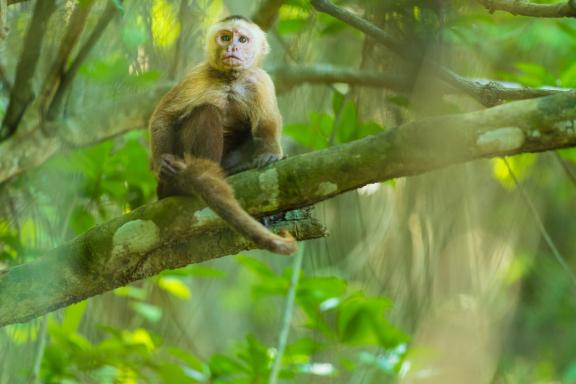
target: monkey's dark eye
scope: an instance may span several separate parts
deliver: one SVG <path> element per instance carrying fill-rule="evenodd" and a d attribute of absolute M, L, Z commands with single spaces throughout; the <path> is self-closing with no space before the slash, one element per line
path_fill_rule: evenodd
<path fill-rule="evenodd" d="M 231 36 L 228 34 L 222 34 L 224 35 L 220 35 L 222 36 L 220 37 L 222 41 L 227 42 L 231 40 Z"/>
<path fill-rule="evenodd" d="M 248 38 L 245 36 L 240 36 L 239 41 L 240 43 L 244 43 L 248 42 Z"/>

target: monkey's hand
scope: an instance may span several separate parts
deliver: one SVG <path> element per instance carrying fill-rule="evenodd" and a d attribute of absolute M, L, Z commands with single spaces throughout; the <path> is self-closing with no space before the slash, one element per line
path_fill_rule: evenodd
<path fill-rule="evenodd" d="M 172 178 L 184 170 L 187 166 L 186 162 L 182 159 L 175 156 L 171 154 L 162 154 L 160 160 L 159 174 L 161 178 L 165 178 L 168 179 Z"/>
<path fill-rule="evenodd" d="M 279 160 L 280 160 L 280 156 L 278 154 L 269 152 L 267 153 L 263 153 L 255 157 L 253 161 L 253 167 L 260 168 L 264 167 L 270 164 Z"/>

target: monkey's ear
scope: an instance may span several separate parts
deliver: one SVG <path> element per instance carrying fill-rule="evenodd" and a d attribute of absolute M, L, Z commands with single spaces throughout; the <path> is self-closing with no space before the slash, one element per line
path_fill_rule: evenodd
<path fill-rule="evenodd" d="M 270 51 L 270 46 L 267 40 L 265 32 L 263 35 L 261 51 L 263 56 L 267 55 Z"/>

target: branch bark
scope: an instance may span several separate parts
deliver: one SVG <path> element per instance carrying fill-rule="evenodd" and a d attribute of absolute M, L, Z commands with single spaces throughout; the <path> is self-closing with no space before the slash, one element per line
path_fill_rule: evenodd
<path fill-rule="evenodd" d="M 576 145 L 576 134 L 572 123 L 576 116 L 576 93 L 569 93 L 516 102 L 466 114 L 438 116 L 412 122 L 384 133 L 320 151 L 292 157 L 262 170 L 251 170 L 228 178 L 243 206 L 251 213 L 257 216 L 310 205 L 364 185 L 393 178 L 412 175 L 479 158 L 543 151 Z M 150 204 L 95 228 L 33 262 L 13 268 L 0 276 L 0 326 L 28 320 L 42 314 L 168 269 L 219 257 L 252 247 L 247 241 L 225 228 L 222 221 L 193 197 L 178 197 Z M 298 239 L 324 235 L 316 222 L 292 228 Z"/>
<path fill-rule="evenodd" d="M 497 11 L 505 11 L 515 15 L 534 17 L 551 18 L 576 17 L 576 1 L 572 0 L 566 0 L 563 2 L 552 4 L 540 4 L 527 1 L 509 0 L 476 0 L 481 4 L 491 13 Z"/>

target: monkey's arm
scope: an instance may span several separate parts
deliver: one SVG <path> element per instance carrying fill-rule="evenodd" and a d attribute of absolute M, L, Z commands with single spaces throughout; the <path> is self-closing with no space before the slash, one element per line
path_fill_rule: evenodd
<path fill-rule="evenodd" d="M 254 165 L 259 167 L 282 158 L 283 152 L 280 142 L 282 129 L 282 118 L 278 108 L 273 81 L 266 72 L 262 71 L 258 73 L 260 84 L 258 95 L 258 105 L 260 106 L 259 117 L 252 129 L 252 134 L 255 148 L 254 155 Z"/>

